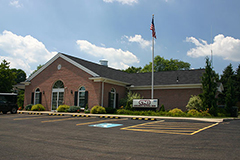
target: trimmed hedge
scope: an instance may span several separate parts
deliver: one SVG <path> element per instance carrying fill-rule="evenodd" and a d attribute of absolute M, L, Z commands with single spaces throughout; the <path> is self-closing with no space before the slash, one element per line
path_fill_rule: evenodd
<path fill-rule="evenodd" d="M 67 111 L 70 107 L 71 106 L 65 105 L 61 105 L 57 108 L 57 112 L 67 112 Z"/>
<path fill-rule="evenodd" d="M 33 105 L 31 109 L 31 111 L 45 111 L 45 107 L 44 106 L 40 104 L 35 104 L 37 105 Z"/>
<path fill-rule="evenodd" d="M 95 114 L 106 114 L 106 111 L 104 107 L 100 106 L 95 106 L 91 109 L 90 113 Z"/>
<path fill-rule="evenodd" d="M 27 104 L 29 105 L 25 106 L 25 110 L 27 111 L 31 111 L 31 109 L 33 105 L 34 104 Z"/>
<path fill-rule="evenodd" d="M 68 110 L 67 111 L 72 113 L 75 112 L 80 112 L 80 109 L 82 109 L 78 106 L 70 106 Z"/>

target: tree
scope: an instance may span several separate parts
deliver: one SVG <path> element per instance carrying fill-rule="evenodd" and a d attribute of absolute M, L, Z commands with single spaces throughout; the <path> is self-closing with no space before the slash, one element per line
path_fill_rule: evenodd
<path fill-rule="evenodd" d="M 229 64 L 224 70 L 222 75 L 221 76 L 220 82 L 222 83 L 224 88 L 223 93 L 219 95 L 219 102 L 222 104 L 226 104 L 225 99 L 226 101 L 226 93 L 231 86 L 228 83 L 230 77 L 232 79 L 230 80 L 234 87 L 237 87 L 236 78 L 236 76 L 233 69 L 232 64 Z"/>
<path fill-rule="evenodd" d="M 16 77 L 15 73 L 12 72 L 10 68 L 10 62 L 7 62 L 6 60 L 2 60 L 4 61 L 0 64 L 0 92 L 11 92 L 12 89 L 14 84 L 15 84 L 15 81 L 14 81 Z"/>
<path fill-rule="evenodd" d="M 138 73 L 143 69 L 140 67 L 132 67 L 134 66 L 128 68 L 125 70 L 121 70 L 128 73 Z"/>
<path fill-rule="evenodd" d="M 26 80 L 26 74 L 23 70 L 19 69 L 14 69 L 16 68 L 10 70 L 15 73 L 16 77 L 15 82 L 18 83 L 22 82 Z"/>
<path fill-rule="evenodd" d="M 238 101 L 240 101 L 240 63 L 236 71 L 236 78 L 235 76 L 236 80 L 236 96 Z"/>
<path fill-rule="evenodd" d="M 201 100 L 202 98 L 203 108 L 205 110 L 209 109 L 210 114 L 217 115 L 217 101 L 215 95 L 216 97 L 217 85 L 217 75 L 213 69 L 210 62 L 208 57 L 206 57 L 206 63 L 205 72 L 202 77 L 202 88 L 203 92 L 200 95 Z"/>
<path fill-rule="evenodd" d="M 236 105 L 237 100 L 236 93 L 236 89 L 234 85 L 233 75 L 232 77 L 231 75 L 228 79 L 227 85 L 226 87 L 227 89 L 225 93 L 225 111 L 226 109 L 227 113 L 231 113 L 231 111 L 232 107 Z"/>
<path fill-rule="evenodd" d="M 156 72 L 163 71 L 180 70 L 186 70 L 190 69 L 190 65 L 191 66 L 189 63 L 177 60 L 178 59 L 172 59 L 168 60 L 163 58 L 165 57 L 157 56 L 154 59 L 154 71 Z M 150 64 L 145 65 L 143 69 L 142 68 L 141 72 L 151 72 L 152 70 L 152 62 L 148 63 Z"/>
<path fill-rule="evenodd" d="M 41 68 L 44 66 L 40 64 L 36 67 L 38 68 L 32 72 L 29 76 L 30 77 Z"/>

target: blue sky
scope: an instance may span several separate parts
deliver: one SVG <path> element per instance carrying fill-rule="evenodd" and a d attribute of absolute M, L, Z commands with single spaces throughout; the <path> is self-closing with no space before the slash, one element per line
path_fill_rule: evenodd
<path fill-rule="evenodd" d="M 160 55 L 167 59 L 178 59 L 190 63 L 192 68 L 198 69 L 205 67 L 205 57 L 211 55 L 211 48 L 213 51 L 213 63 L 214 69 L 221 74 L 224 68 L 231 63 L 235 70 L 240 63 L 240 0 L 0 0 L 0 60 L 6 59 L 10 64 L 12 68 L 19 68 L 25 71 L 29 75 L 40 64 L 44 64 L 52 57 L 59 52 L 64 53 L 97 63 L 102 59 L 108 59 L 110 68 L 125 69 L 130 66 L 142 67 L 151 61 L 151 39 L 152 41 L 150 26 L 153 13 L 155 16 L 155 26 L 157 38 L 155 41 L 155 56 Z"/>

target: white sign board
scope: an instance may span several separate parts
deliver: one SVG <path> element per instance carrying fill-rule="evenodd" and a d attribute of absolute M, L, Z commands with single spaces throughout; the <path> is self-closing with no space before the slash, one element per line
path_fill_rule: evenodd
<path fill-rule="evenodd" d="M 158 99 L 133 99 L 133 107 L 138 108 L 157 108 L 158 106 Z"/>

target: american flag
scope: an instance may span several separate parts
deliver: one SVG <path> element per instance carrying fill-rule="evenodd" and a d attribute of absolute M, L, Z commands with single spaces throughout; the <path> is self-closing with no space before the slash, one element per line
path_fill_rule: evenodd
<path fill-rule="evenodd" d="M 150 29 L 151 31 L 152 29 L 152 37 L 156 38 L 156 35 L 154 23 L 154 16 L 152 19 L 152 23 Z"/>

